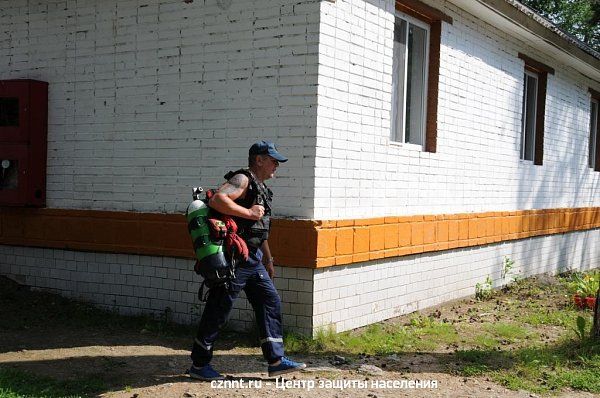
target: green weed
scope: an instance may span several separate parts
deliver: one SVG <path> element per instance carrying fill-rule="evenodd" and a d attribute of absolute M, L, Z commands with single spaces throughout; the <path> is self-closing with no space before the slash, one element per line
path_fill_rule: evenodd
<path fill-rule="evenodd" d="M 489 332 L 495 337 L 507 340 L 513 342 L 524 339 L 531 334 L 524 328 L 520 326 L 515 324 L 503 323 L 497 322 L 499 323 L 491 323 L 485 325 L 485 329 Z"/>
<path fill-rule="evenodd" d="M 477 300 L 483 301 L 491 299 L 494 293 L 493 288 L 493 282 L 489 274 L 486 278 L 485 282 L 481 283 L 477 283 L 475 286 L 475 296 Z"/>
<path fill-rule="evenodd" d="M 461 369 L 463 375 L 469 377 L 471 377 L 483 375 L 489 372 L 490 370 L 486 365 L 482 364 L 466 364 L 468 365 L 464 365 Z"/>
<path fill-rule="evenodd" d="M 585 338 L 587 333 L 586 328 L 586 324 L 587 322 L 585 318 L 581 316 L 578 316 L 576 320 L 576 327 L 575 331 L 580 340 L 584 340 Z"/>
<path fill-rule="evenodd" d="M 472 339 L 472 345 L 478 346 L 479 347 L 490 348 L 499 346 L 500 344 L 499 340 L 487 334 L 476 334 Z"/>
<path fill-rule="evenodd" d="M 574 323 L 578 312 L 567 309 L 560 311 L 558 311 L 551 309 L 538 308 L 538 311 L 531 311 L 520 317 L 519 320 L 533 326 L 545 325 L 562 326 L 566 326 Z"/>

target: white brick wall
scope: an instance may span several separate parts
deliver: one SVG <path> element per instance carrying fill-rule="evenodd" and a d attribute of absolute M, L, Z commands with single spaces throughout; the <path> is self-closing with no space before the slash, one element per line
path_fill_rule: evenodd
<path fill-rule="evenodd" d="M 124 314 L 146 314 L 163 315 L 168 307 L 174 322 L 187 324 L 197 322 L 202 311 L 197 294 L 202 279 L 193 273 L 193 260 L 133 255 L 81 252 L 62 250 L 0 246 L 0 275 L 6 276 L 26 285 L 56 292 L 64 296 L 87 300 L 104 308 Z M 312 325 L 312 270 L 276 267 L 275 285 L 281 297 L 285 331 L 310 334 Z M 228 326 L 236 330 L 249 330 L 254 327 L 254 313 L 243 292 L 232 311 Z"/>
<path fill-rule="evenodd" d="M 190 186 L 218 186 L 227 170 L 245 166 L 249 146 L 260 137 L 275 140 L 290 159 L 272 185 L 279 200 L 275 204 L 278 214 L 311 217 L 316 115 L 317 51 L 319 7 L 317 0 L 268 0 L 234 1 L 228 10 L 219 9 L 216 0 L 197 1 L 187 4 L 180 0 L 110 0 L 58 1 L 0 0 L 0 79 L 31 78 L 49 81 L 48 207 L 160 212 L 183 211 L 190 199 Z"/>
<path fill-rule="evenodd" d="M 394 1 L 339 0 L 334 3 L 322 2 L 319 56 L 319 105 L 318 109 L 315 196 L 315 218 L 358 218 L 392 215 L 453 213 L 560 207 L 600 206 L 599 188 L 600 174 L 592 172 L 586 165 L 588 153 L 589 100 L 588 87 L 593 87 L 591 80 L 521 42 L 478 20 L 473 16 L 447 3 L 428 1 L 455 19 L 452 25 L 444 23 L 442 27 L 438 119 L 438 151 L 432 154 L 390 142 L 391 85 L 394 8 Z M 555 68 L 555 75 L 549 75 L 546 106 L 544 164 L 541 168 L 519 160 L 523 75 L 523 62 L 516 55 L 523 52 Z"/>
<path fill-rule="evenodd" d="M 472 248 L 460 249 L 430 254 L 404 257 L 393 260 L 380 260 L 344 266 L 315 270 L 314 283 L 314 330 L 331 327 L 338 332 L 355 328 L 459 298 L 475 294 L 475 284 L 484 282 L 488 275 L 493 279 L 495 288 L 513 280 L 511 275 L 528 276 L 546 272 L 555 273 L 569 269 L 587 269 L 600 267 L 600 229 L 587 231 L 539 237 Z M 505 256 L 515 261 L 514 267 L 507 278 L 502 278 L 502 264 Z"/>
<path fill-rule="evenodd" d="M 290 160 L 272 183 L 278 200 L 274 203 L 278 214 L 311 218 L 341 218 L 599 205 L 598 175 L 586 167 L 589 114 L 588 87 L 590 80 L 448 3 L 430 2 L 454 18 L 452 26 L 444 22 L 442 32 L 438 120 L 438 153 L 432 154 L 390 143 L 392 48 L 394 4 L 393 0 L 345 0 L 322 2 L 315 0 L 258 0 L 233 3 L 228 10 L 219 9 L 216 0 L 198 1 L 187 4 L 179 0 L 46 2 L 0 0 L 0 78 L 36 78 L 50 82 L 50 121 L 48 159 L 48 207 L 161 212 L 182 212 L 189 200 L 189 187 L 196 185 L 217 186 L 226 170 L 244 166 L 248 145 L 261 136 L 277 141 Z M 556 68 L 548 83 L 544 167 L 519 160 L 523 64 L 516 56 L 521 50 Z"/>

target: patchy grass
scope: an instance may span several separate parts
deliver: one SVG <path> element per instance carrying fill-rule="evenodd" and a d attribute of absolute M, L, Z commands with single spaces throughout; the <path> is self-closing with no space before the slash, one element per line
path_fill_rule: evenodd
<path fill-rule="evenodd" d="M 493 336 L 497 338 L 502 342 L 517 342 L 526 338 L 530 337 L 534 334 L 523 327 L 518 325 L 514 323 L 489 323 L 484 326 L 485 330 L 489 332 Z"/>
<path fill-rule="evenodd" d="M 500 345 L 500 341 L 497 339 L 487 334 L 478 334 L 474 336 L 472 336 L 471 345 L 476 347 L 491 348 L 496 347 Z M 466 343 L 466 341 L 463 342 Z"/>
<path fill-rule="evenodd" d="M 540 307 L 539 311 L 532 311 L 520 317 L 522 322 L 535 326 L 545 325 L 562 326 L 566 326 L 575 324 L 575 321 L 580 312 L 575 309 L 566 308 L 561 311 L 554 311 L 549 309 L 545 309 Z M 535 308 L 531 309 L 535 310 Z"/>
<path fill-rule="evenodd" d="M 588 330 L 592 323 L 592 312 L 578 310 L 571 304 L 567 278 L 542 277 L 518 281 L 500 292 L 495 291 L 488 301 L 466 300 L 408 316 L 366 327 L 358 330 L 336 334 L 329 331 L 320 332 L 313 341 L 295 336 L 286 336 L 287 349 L 318 354 L 341 353 L 352 356 L 363 354 L 373 355 L 412 354 L 420 352 L 434 353 L 450 372 L 465 376 L 485 376 L 509 388 L 517 390 L 522 389 L 537 393 L 551 393 L 566 389 L 572 389 L 600 393 L 600 342 L 578 337 L 575 331 L 577 316 L 584 316 Z"/>
<path fill-rule="evenodd" d="M 566 387 L 596 393 L 600 392 L 600 343 L 587 340 L 579 342 L 571 340 L 566 340 L 554 346 L 525 348 L 506 355 L 512 362 L 511 368 L 498 370 L 491 373 L 492 378 L 512 389 L 524 389 L 534 392 L 543 393 L 553 391 L 558 391 Z"/>
<path fill-rule="evenodd" d="M 0 398 L 34 398 L 84 397 L 104 390 L 106 387 L 104 383 L 101 379 L 87 377 L 82 379 L 66 380 L 59 381 L 49 378 L 31 374 L 20 370 L 0 367 Z"/>
<path fill-rule="evenodd" d="M 410 351 L 423 352 L 434 350 L 441 344 L 445 345 L 456 344 L 460 339 L 458 333 L 451 324 L 430 318 L 417 316 L 411 319 L 407 325 L 391 323 L 381 323 L 370 325 L 357 332 L 350 332 L 337 334 L 327 329 L 319 331 L 313 340 L 291 334 L 286 336 L 285 343 L 287 351 L 296 352 L 335 353 L 342 352 L 348 355 L 368 354 L 373 355 L 389 355 L 399 352 L 406 352 Z"/>

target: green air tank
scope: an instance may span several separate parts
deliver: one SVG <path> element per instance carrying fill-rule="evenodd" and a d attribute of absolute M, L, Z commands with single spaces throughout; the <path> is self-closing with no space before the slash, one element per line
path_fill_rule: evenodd
<path fill-rule="evenodd" d="M 211 279 L 219 279 L 229 267 L 223 251 L 223 240 L 214 241 L 211 239 L 209 226 L 207 221 L 210 209 L 204 201 L 200 199 L 200 195 L 203 191 L 202 188 L 193 188 L 193 200 L 189 205 L 186 211 L 186 217 L 188 224 L 188 228 L 194 247 L 195 254 L 197 259 L 200 264 L 200 273 L 204 278 Z"/>

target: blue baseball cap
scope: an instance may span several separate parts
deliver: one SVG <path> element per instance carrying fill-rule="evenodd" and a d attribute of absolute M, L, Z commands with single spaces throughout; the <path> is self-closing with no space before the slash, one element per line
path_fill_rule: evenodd
<path fill-rule="evenodd" d="M 255 143 L 250 147 L 249 151 L 249 155 L 268 155 L 280 162 L 286 162 L 288 159 L 279 153 L 276 148 L 274 143 L 270 141 L 262 140 Z"/>

